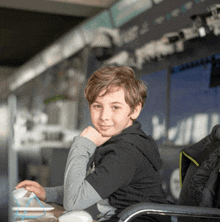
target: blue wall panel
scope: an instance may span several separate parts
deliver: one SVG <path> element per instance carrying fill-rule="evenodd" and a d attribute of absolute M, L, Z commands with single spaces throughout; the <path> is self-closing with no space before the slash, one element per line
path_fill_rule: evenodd
<path fill-rule="evenodd" d="M 220 95 L 220 91 L 219 87 L 211 88 L 209 87 L 211 64 L 205 66 L 201 66 L 190 69 L 172 74 L 171 78 L 171 82 L 170 111 L 170 122 L 169 139 L 173 141 L 177 145 L 182 145 L 196 142 L 201 139 L 205 136 L 210 133 L 212 127 L 216 124 L 220 124 L 220 117 L 219 113 L 220 107 L 219 99 Z"/>
<path fill-rule="evenodd" d="M 141 79 L 145 81 L 148 85 L 148 95 L 145 106 L 144 107 L 138 119 L 141 123 L 142 127 L 146 134 L 153 136 L 153 138 L 157 140 L 158 143 L 162 143 L 165 139 L 165 127 L 166 105 L 166 70 L 164 70 L 149 75 L 145 75 L 141 76 Z"/>

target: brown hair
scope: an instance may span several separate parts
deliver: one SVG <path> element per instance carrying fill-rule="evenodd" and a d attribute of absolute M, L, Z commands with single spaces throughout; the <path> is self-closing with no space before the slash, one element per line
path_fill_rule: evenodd
<path fill-rule="evenodd" d="M 124 89 L 125 95 L 125 100 L 132 110 L 140 103 L 144 106 L 146 98 L 147 98 L 147 87 L 145 83 L 140 79 L 137 78 L 132 68 L 125 66 L 123 67 L 105 67 L 98 70 L 94 72 L 90 78 L 88 79 L 86 87 L 84 93 L 86 99 L 88 100 L 89 104 L 92 104 L 96 99 L 99 95 L 101 91 L 106 90 L 106 92 L 101 96 L 103 96 L 112 91 L 114 89 L 111 87 L 121 87 Z"/>

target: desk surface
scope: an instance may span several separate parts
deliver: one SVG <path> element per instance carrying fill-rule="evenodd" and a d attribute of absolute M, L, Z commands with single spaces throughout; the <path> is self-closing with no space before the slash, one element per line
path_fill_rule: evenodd
<path fill-rule="evenodd" d="M 25 220 L 20 219 L 14 220 L 16 221 L 33 222 L 59 222 L 58 217 L 64 212 L 64 208 L 61 206 L 56 204 L 50 203 L 48 204 L 54 207 L 54 210 L 48 211 L 47 211 L 45 216 L 34 219 L 23 219 Z M 97 221 L 92 221 L 95 222 Z"/>
<path fill-rule="evenodd" d="M 51 211 L 57 219 L 64 211 L 64 208 L 62 206 L 51 203 L 50 205 L 54 207 L 54 210 Z M 58 222 L 58 219 L 57 220 Z"/>

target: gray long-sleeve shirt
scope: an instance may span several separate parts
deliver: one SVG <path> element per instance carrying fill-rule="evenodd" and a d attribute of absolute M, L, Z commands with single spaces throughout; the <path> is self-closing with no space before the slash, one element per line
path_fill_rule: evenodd
<path fill-rule="evenodd" d="M 162 161 L 160 157 L 158 149 L 153 139 L 142 131 L 140 123 L 135 121 L 132 126 L 125 129 L 119 134 L 114 136 L 102 145 L 96 148 L 95 144 L 89 140 L 83 137 L 75 137 L 71 148 L 69 154 L 66 167 L 63 187 L 51 188 L 47 193 L 47 202 L 53 197 L 52 201 L 58 203 L 58 200 L 62 202 L 59 198 L 63 195 L 63 203 L 66 210 L 77 210 L 82 209 L 86 210 L 92 215 L 94 220 L 102 220 L 107 219 L 114 214 L 120 212 L 130 205 L 140 202 L 151 202 L 168 203 L 165 193 L 162 188 L 161 181 L 161 177 L 159 171 L 162 165 Z M 94 153 L 95 170 L 89 174 L 86 173 L 89 160 Z"/>
<path fill-rule="evenodd" d="M 103 200 L 93 187 L 85 180 L 87 171 L 87 167 L 90 157 L 94 154 L 96 147 L 94 143 L 88 139 L 80 136 L 76 136 L 71 147 L 67 160 L 64 178 L 64 185 L 56 187 L 48 188 L 50 187 L 45 188 L 47 197 L 46 202 L 51 202 L 59 204 L 63 204 L 64 208 L 68 211 L 75 210 L 82 210 L 87 208 L 97 203 L 97 206 L 100 212 L 100 218 L 104 217 L 107 219 L 114 214 L 115 208 L 110 206 L 108 203 L 108 200 Z"/>

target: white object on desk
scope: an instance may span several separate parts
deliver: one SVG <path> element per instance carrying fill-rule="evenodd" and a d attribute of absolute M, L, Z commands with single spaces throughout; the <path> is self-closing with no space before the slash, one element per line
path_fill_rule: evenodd
<path fill-rule="evenodd" d="M 59 218 L 59 222 L 73 222 L 71 221 L 78 222 L 92 222 L 93 220 L 91 216 L 88 212 L 84 211 L 70 211 L 63 213 Z"/>
<path fill-rule="evenodd" d="M 17 199 L 24 197 L 27 193 L 28 191 L 24 188 L 20 188 L 13 191 L 13 196 Z"/>
<path fill-rule="evenodd" d="M 17 199 L 17 200 L 19 204 L 19 208 L 17 205 L 16 201 L 13 201 L 12 204 L 12 210 L 14 211 L 18 211 L 16 210 L 21 211 L 50 211 L 54 209 L 54 207 L 50 206 L 51 205 L 45 203 L 41 201 L 40 201 L 42 205 L 41 207 L 40 205 L 36 199 L 32 199 L 27 207 L 28 201 L 31 199 L 28 197 L 22 197 L 24 198 Z"/>
<path fill-rule="evenodd" d="M 36 196 L 35 193 L 27 191 L 27 190 L 23 188 L 19 188 L 19 189 L 13 191 L 13 197 L 17 199 L 12 201 L 12 210 L 15 211 L 49 211 L 54 209 L 55 208 L 49 205 L 39 200 L 41 204 L 41 206 L 39 203 L 36 198 L 34 198 Z M 28 205 L 28 203 L 31 198 L 33 198 L 30 202 Z M 19 207 L 18 205 L 19 203 Z"/>

